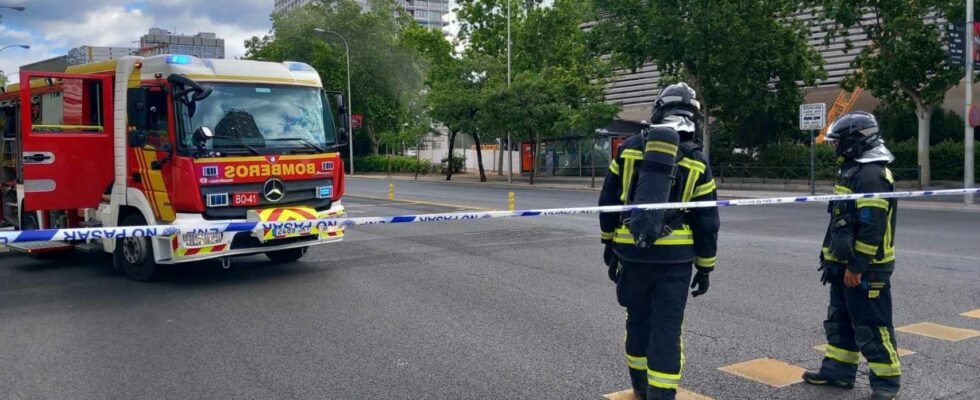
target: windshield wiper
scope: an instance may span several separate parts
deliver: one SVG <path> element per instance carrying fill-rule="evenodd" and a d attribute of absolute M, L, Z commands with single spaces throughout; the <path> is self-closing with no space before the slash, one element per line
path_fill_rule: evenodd
<path fill-rule="evenodd" d="M 270 139 L 266 139 L 266 141 L 295 141 L 300 143 L 309 148 L 314 149 L 318 152 L 326 152 L 324 149 L 312 142 L 307 139 L 303 138 L 272 138 Z"/>
<path fill-rule="evenodd" d="M 211 139 L 220 139 L 233 141 L 233 142 L 250 151 L 254 155 L 261 155 L 261 153 L 255 148 L 249 145 L 240 139 L 230 136 L 216 135 Z"/>

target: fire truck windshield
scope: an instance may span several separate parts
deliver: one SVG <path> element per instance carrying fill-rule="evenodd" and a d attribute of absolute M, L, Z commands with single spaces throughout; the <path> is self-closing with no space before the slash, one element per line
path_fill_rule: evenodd
<path fill-rule="evenodd" d="M 205 143 L 205 150 L 226 153 L 260 151 L 264 154 L 281 154 L 295 152 L 318 152 L 325 148 L 336 144 L 336 136 L 330 104 L 322 89 L 288 86 L 243 84 L 209 84 L 213 89 L 211 95 L 195 104 L 194 116 L 189 116 L 188 108 L 179 102 L 181 131 L 179 149 L 186 151 L 196 149 L 192 132 L 201 127 L 209 127 L 213 132 L 215 138 Z"/>

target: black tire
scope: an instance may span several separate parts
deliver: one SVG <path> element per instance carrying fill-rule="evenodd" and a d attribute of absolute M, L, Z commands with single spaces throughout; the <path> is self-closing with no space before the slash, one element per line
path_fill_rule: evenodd
<path fill-rule="evenodd" d="M 298 248 L 294 248 L 282 250 L 267 252 L 265 254 L 271 261 L 281 263 L 289 263 L 297 261 L 305 255 L 308 249 L 307 247 L 302 247 Z"/>
<path fill-rule="evenodd" d="M 116 239 L 116 244 L 113 254 L 113 263 L 114 269 L 121 270 L 131 280 L 142 282 L 149 282 L 158 279 L 160 267 L 155 262 L 150 237 L 135 237 L 133 238 L 122 238 Z M 146 225 L 146 221 L 143 216 L 137 213 L 132 213 L 122 219 L 120 226 L 137 226 Z"/>

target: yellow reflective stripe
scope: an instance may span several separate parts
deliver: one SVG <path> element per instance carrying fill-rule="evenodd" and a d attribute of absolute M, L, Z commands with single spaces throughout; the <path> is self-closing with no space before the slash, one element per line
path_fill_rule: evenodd
<path fill-rule="evenodd" d="M 716 190 L 716 184 L 714 180 L 712 180 L 704 184 L 697 186 L 694 191 L 692 198 L 697 198 L 702 196 L 707 195 Z"/>
<path fill-rule="evenodd" d="M 622 177 L 622 185 L 621 200 L 624 204 L 627 200 L 627 196 L 630 190 L 631 181 L 632 179 L 634 166 L 636 159 L 628 157 L 624 154 L 625 164 L 624 167 Z M 627 151 L 629 150 L 624 150 L 624 153 Z"/>
<path fill-rule="evenodd" d="M 882 343 L 889 354 L 890 364 L 876 363 L 869 362 L 869 367 L 874 371 L 877 376 L 901 376 L 901 371 L 899 357 L 891 341 L 890 333 L 887 327 L 879 326 L 879 331 L 882 339 Z"/>
<path fill-rule="evenodd" d="M 642 160 L 643 156 L 643 154 L 640 150 L 632 149 L 627 149 L 623 150 L 621 155 L 623 158 L 637 160 Z"/>
<path fill-rule="evenodd" d="M 678 150 L 678 146 L 674 144 L 662 141 L 649 141 L 646 143 L 645 150 L 647 152 L 659 152 L 671 155 L 676 155 Z"/>
<path fill-rule="evenodd" d="M 620 175 L 620 169 L 617 160 L 613 159 L 615 160 L 612 160 L 609 166 L 609 168 L 610 172 L 616 175 Z"/>
<path fill-rule="evenodd" d="M 615 232 L 601 232 L 601 239 L 606 240 L 610 240 L 614 238 L 615 236 Z"/>
<path fill-rule="evenodd" d="M 648 370 L 647 373 L 649 386 L 666 389 L 676 389 L 679 385 L 681 378 L 681 374 L 668 374 L 652 370 Z"/>
<path fill-rule="evenodd" d="M 696 169 L 689 169 L 689 171 L 682 196 L 681 201 L 684 202 L 689 202 L 693 196 L 694 188 L 700 174 Z"/>
<path fill-rule="evenodd" d="M 886 166 L 885 171 L 885 177 L 888 182 L 894 184 L 894 177 L 891 171 Z"/>
<path fill-rule="evenodd" d="M 705 164 L 701 162 L 687 157 L 683 157 L 678 163 L 678 165 L 685 167 L 692 170 L 696 170 L 700 173 L 704 173 L 706 169 Z"/>
<path fill-rule="evenodd" d="M 834 257 L 833 256 L 830 252 L 829 248 L 825 247 L 823 248 L 822 249 L 822 254 L 825 261 L 838 262 L 845 263 L 848 261 L 846 260 L 839 260 Z"/>
<path fill-rule="evenodd" d="M 871 245 L 864 242 L 857 240 L 859 241 L 855 241 L 854 247 L 856 251 L 867 255 L 874 256 L 878 253 L 878 246 Z"/>
<path fill-rule="evenodd" d="M 888 210 L 889 204 L 887 200 L 883 199 L 857 199 L 856 202 L 857 208 L 875 207 L 883 209 Z"/>
<path fill-rule="evenodd" d="M 695 262 L 696 265 L 701 267 L 708 268 L 713 268 L 716 264 L 716 257 L 710 257 L 704 258 L 700 257 L 696 257 Z"/>
<path fill-rule="evenodd" d="M 835 188 L 835 194 L 852 194 L 853 192 L 851 189 L 845 186 L 841 185 L 835 185 L 834 190 Z"/>
<path fill-rule="evenodd" d="M 626 354 L 627 362 L 630 369 L 640 370 L 643 371 L 647 370 L 647 357 L 637 357 Z"/>
<path fill-rule="evenodd" d="M 675 230 L 669 235 L 659 239 L 654 242 L 654 245 L 693 245 L 693 233 L 686 224 L 683 228 Z M 613 240 L 614 243 L 627 244 L 635 244 L 635 239 L 627 226 L 623 225 L 616 230 Z"/>
<path fill-rule="evenodd" d="M 828 344 L 826 345 L 825 356 L 843 363 L 857 365 L 860 360 L 860 354 L 854 351 L 850 351 L 837 347 Z"/>

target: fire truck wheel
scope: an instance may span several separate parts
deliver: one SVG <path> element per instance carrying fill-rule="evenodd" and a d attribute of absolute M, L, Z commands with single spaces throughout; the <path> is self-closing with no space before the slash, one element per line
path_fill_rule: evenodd
<path fill-rule="evenodd" d="M 300 248 L 295 248 L 283 250 L 267 252 L 265 254 L 271 261 L 279 263 L 287 263 L 297 261 L 305 255 L 308 249 L 305 246 Z"/>
<path fill-rule="evenodd" d="M 158 276 L 159 268 L 155 262 L 153 255 L 150 239 L 146 237 L 134 237 L 132 238 L 120 238 L 116 240 L 116 246 L 113 254 L 114 260 L 114 264 L 120 266 L 122 270 L 128 278 L 135 281 L 146 282 L 155 280 Z M 147 225 L 145 220 L 140 214 L 131 214 L 122 219 L 120 226 L 134 226 Z"/>

